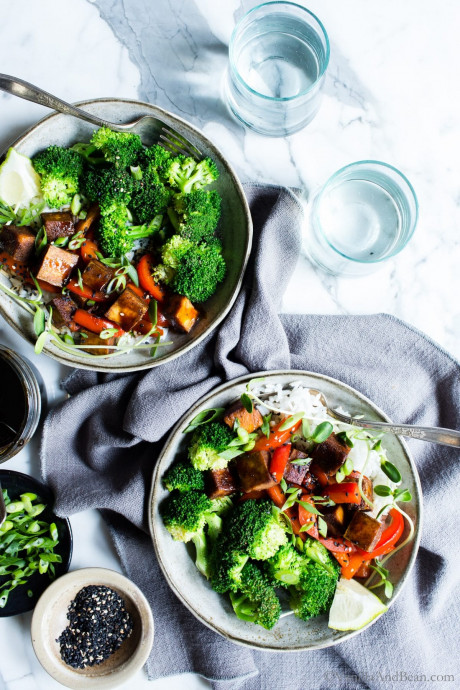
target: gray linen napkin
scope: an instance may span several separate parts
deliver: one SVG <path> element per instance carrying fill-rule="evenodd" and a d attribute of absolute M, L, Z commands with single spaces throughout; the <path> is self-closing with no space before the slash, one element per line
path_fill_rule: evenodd
<path fill-rule="evenodd" d="M 397 422 L 460 428 L 460 365 L 433 342 L 405 324 L 387 315 L 350 317 L 334 316 L 278 315 L 281 299 L 299 253 L 299 228 L 302 210 L 289 190 L 246 185 L 255 228 L 253 253 L 241 292 L 229 316 L 218 331 L 179 360 L 143 374 L 119 376 L 77 370 L 64 384 L 73 396 L 50 413 L 44 425 L 41 454 L 43 476 L 56 492 L 58 514 L 69 515 L 87 508 L 101 508 L 126 573 L 146 592 L 156 620 L 155 648 L 147 664 L 150 679 L 193 671 L 212 681 L 215 688 L 282 689 L 341 690 L 403 688 L 417 679 L 417 687 L 437 687 L 436 676 L 460 673 L 456 650 L 459 625 L 456 508 L 460 475 L 460 451 L 418 441 L 409 442 L 421 475 L 425 498 L 425 528 L 416 565 L 405 589 L 390 610 L 366 632 L 333 648 L 306 653 L 282 654 L 261 653 L 233 645 L 198 623 L 169 590 L 159 570 L 146 529 L 146 506 L 152 468 L 164 437 L 179 417 L 202 395 L 224 381 L 252 371 L 290 368 L 316 371 L 338 378 L 369 396 Z"/>

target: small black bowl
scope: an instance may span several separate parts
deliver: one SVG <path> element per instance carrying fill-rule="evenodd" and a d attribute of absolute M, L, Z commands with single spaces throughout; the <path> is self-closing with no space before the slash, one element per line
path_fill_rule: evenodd
<path fill-rule="evenodd" d="M 44 484 L 30 476 L 14 471 L 0 469 L 0 481 L 3 490 L 7 490 L 9 497 L 13 500 L 19 499 L 20 495 L 26 492 L 35 493 L 47 506 L 37 519 L 56 524 L 58 530 L 59 542 L 54 551 L 62 556 L 62 563 L 55 563 L 56 579 L 68 572 L 71 560 L 73 543 L 72 533 L 69 520 L 56 516 L 53 511 L 54 501 L 54 496 L 51 490 Z M 7 617 L 23 613 L 33 609 L 44 590 L 50 585 L 52 581 L 47 573 L 43 574 L 36 572 L 28 580 L 26 584 L 19 586 L 10 592 L 6 606 L 0 609 L 0 617 Z M 6 577 L 0 576 L 0 592 L 2 583 L 6 581 Z M 32 596 L 28 596 L 28 590 L 32 591 Z"/>

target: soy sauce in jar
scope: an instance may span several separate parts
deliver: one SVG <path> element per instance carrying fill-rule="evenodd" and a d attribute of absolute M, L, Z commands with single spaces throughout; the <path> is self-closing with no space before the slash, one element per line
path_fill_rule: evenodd
<path fill-rule="evenodd" d="M 8 348 L 0 345 L 0 464 L 17 453 L 29 441 L 36 429 L 40 417 L 41 407 L 41 394 L 38 374 L 27 361 Z"/>
<path fill-rule="evenodd" d="M 22 428 L 25 420 L 27 409 L 26 395 L 21 381 L 18 374 L 13 368 L 6 358 L 0 357 L 0 380 L 2 392 L 0 399 L 0 452 L 12 444 Z"/>

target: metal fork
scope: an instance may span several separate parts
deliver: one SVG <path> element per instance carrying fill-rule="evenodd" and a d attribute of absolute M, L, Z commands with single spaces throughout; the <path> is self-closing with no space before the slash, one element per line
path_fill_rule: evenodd
<path fill-rule="evenodd" d="M 5 74 L 0 74 L 0 89 L 8 93 L 58 111 L 78 118 L 100 127 L 107 127 L 114 131 L 125 132 L 135 132 L 139 133 L 148 130 L 150 134 L 156 135 L 158 142 L 175 155 L 179 153 L 193 158 L 199 161 L 203 158 L 202 152 L 184 137 L 157 118 L 151 115 L 143 116 L 131 122 L 123 124 L 110 122 L 89 113 L 60 99 L 25 81 Z"/>

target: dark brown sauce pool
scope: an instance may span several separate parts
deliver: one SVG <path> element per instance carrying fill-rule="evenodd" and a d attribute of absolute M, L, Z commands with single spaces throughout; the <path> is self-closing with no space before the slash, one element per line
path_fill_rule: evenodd
<path fill-rule="evenodd" d="M 26 394 L 21 380 L 15 370 L 0 353 L 0 456 L 15 441 L 20 434 L 27 414 L 27 405 Z"/>

